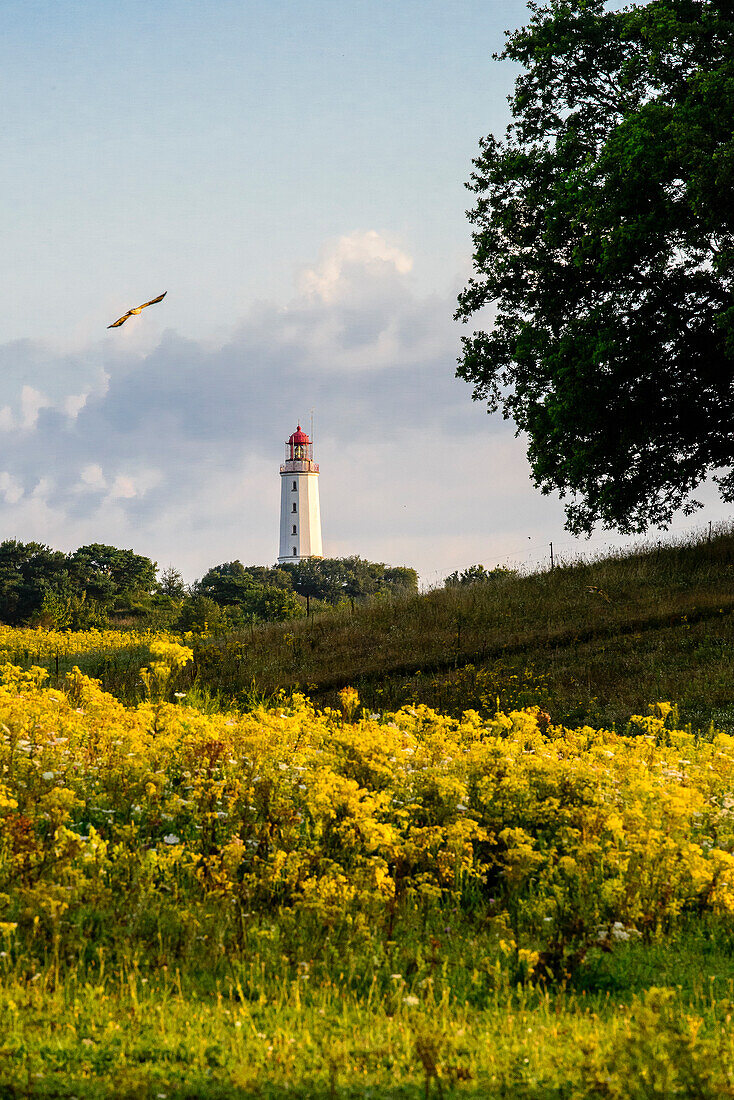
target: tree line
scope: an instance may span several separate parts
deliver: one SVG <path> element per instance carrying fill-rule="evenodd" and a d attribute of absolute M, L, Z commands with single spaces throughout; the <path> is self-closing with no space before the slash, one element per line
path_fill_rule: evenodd
<path fill-rule="evenodd" d="M 67 554 L 40 543 L 8 540 L 0 543 L 0 621 L 10 625 L 29 625 L 60 629 L 86 629 L 109 626 L 150 627 L 200 631 L 234 629 L 255 623 L 281 621 L 370 597 L 416 593 L 419 579 L 414 569 L 366 561 L 357 556 L 334 559 L 309 559 L 272 566 L 245 566 L 238 560 L 213 566 L 195 583 L 187 586 L 180 572 L 173 567 L 160 570 L 154 560 L 129 550 L 103 544 L 89 544 Z"/>

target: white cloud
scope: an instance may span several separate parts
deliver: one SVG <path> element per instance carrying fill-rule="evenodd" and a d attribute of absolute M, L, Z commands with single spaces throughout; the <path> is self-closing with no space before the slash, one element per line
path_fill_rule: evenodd
<path fill-rule="evenodd" d="M 31 493 L 31 498 L 38 500 L 46 500 L 52 491 L 53 487 L 51 479 L 46 477 L 41 477 L 36 484 Z"/>
<path fill-rule="evenodd" d="M 102 467 L 97 463 L 93 463 L 83 467 L 80 474 L 80 482 L 78 486 L 80 490 L 90 489 L 95 490 L 104 490 L 107 486 L 107 482 L 104 476 Z"/>
<path fill-rule="evenodd" d="M 25 384 L 22 388 L 20 397 L 21 417 L 21 424 L 24 429 L 29 429 L 35 427 L 41 409 L 50 407 L 51 403 L 45 395 L 33 387 Z"/>
<path fill-rule="evenodd" d="M 7 504 L 13 505 L 19 502 L 24 494 L 23 488 L 16 479 L 7 470 L 0 473 L 0 493 Z"/>
<path fill-rule="evenodd" d="M 63 406 L 64 411 L 71 419 L 75 419 L 86 403 L 90 393 L 82 393 L 80 394 L 72 394 L 63 399 Z"/>
<path fill-rule="evenodd" d="M 112 501 L 119 500 L 130 500 L 143 497 L 152 489 L 161 482 L 162 476 L 159 471 L 151 469 L 141 469 L 133 475 L 121 473 L 116 476 L 109 490 L 108 500 Z"/>
<path fill-rule="evenodd" d="M 318 263 L 303 272 L 299 281 L 299 294 L 280 311 L 263 305 L 252 319 L 262 330 L 277 331 L 277 339 L 310 371 L 317 374 L 393 370 L 446 351 L 456 340 L 452 323 L 453 303 L 446 297 L 416 298 L 411 285 L 412 257 L 376 231 L 348 234 L 324 247 Z"/>
<path fill-rule="evenodd" d="M 334 302 L 351 289 L 351 282 L 356 271 L 378 278 L 391 274 L 405 275 L 412 270 L 413 262 L 411 257 L 375 230 L 355 232 L 341 237 L 323 248 L 317 264 L 301 273 L 300 287 L 303 294 L 316 297 L 326 303 Z"/>
<path fill-rule="evenodd" d="M 109 499 L 131 499 L 138 495 L 134 482 L 130 477 L 123 475 L 118 475 L 114 481 L 109 494 Z"/>

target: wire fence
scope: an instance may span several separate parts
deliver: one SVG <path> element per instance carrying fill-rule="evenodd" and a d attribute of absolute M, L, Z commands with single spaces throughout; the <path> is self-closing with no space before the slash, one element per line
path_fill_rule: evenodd
<path fill-rule="evenodd" d="M 462 568 L 481 565 L 488 571 L 497 568 L 511 568 L 522 574 L 545 572 L 556 567 L 596 560 L 614 554 L 632 554 L 649 552 L 658 548 L 692 542 L 702 542 L 734 530 L 734 520 L 711 520 L 692 525 L 688 523 L 673 525 L 666 530 L 631 537 L 600 535 L 588 539 L 569 537 L 567 533 L 561 533 L 558 540 L 529 536 L 524 544 L 502 556 L 492 556 L 480 561 L 467 562 Z M 426 589 L 442 587 L 445 579 L 439 570 L 432 570 L 424 580 L 422 587 Z"/>

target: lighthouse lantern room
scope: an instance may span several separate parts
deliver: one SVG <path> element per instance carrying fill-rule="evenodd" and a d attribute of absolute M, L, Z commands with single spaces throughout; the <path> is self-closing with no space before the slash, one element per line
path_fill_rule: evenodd
<path fill-rule="evenodd" d="M 279 553 L 278 562 L 296 562 L 309 557 L 322 557 L 322 542 L 318 483 L 319 467 L 313 460 L 313 443 L 299 425 L 286 444 L 286 462 L 280 467 L 281 483 L 281 508 Z"/>

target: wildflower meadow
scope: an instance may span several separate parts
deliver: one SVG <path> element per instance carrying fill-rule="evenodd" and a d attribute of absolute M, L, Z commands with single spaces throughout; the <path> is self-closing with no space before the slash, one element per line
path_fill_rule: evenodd
<path fill-rule="evenodd" d="M 675 706 L 659 701 L 618 730 L 559 727 L 539 707 L 450 718 L 421 705 L 387 713 L 368 712 L 352 687 L 341 690 L 338 707 L 319 710 L 302 694 L 283 695 L 275 706 L 206 713 L 175 687 L 193 652 L 181 640 L 149 638 L 150 661 L 140 670 L 144 701 L 126 706 L 76 669 L 53 687 L 46 669 L 5 664 L 0 671 L 0 1096 L 426 1096 L 597 1096 L 730 1095 L 734 1058 L 729 1025 L 734 992 L 734 738 L 711 727 L 707 734 L 680 728 Z M 633 1067 L 642 1084 L 630 1093 Z"/>

